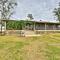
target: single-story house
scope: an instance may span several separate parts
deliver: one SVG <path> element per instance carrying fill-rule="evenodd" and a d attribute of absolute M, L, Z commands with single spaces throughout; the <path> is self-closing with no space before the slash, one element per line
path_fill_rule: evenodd
<path fill-rule="evenodd" d="M 39 32 L 43 31 L 45 32 L 48 31 L 55 31 L 53 32 L 57 31 L 60 31 L 60 23 L 58 22 L 49 22 L 37 21 L 32 21 L 20 20 L 24 22 L 23 25 L 25 23 L 25 26 L 22 26 L 22 29 L 20 30 L 31 31 L 41 31 Z M 1 22 L 0 25 L 0 31 L 3 31 L 1 32 L 5 31 L 6 32 L 7 31 L 6 27 L 6 23 L 9 21 L 11 21 L 9 20 L 2 20 L 2 24 L 3 23 L 1 28 Z M 17 21 L 15 20 L 11 20 L 12 21 Z"/>

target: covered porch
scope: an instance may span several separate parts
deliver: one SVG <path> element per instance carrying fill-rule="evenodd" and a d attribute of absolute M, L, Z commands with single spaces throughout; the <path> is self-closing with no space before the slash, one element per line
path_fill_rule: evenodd
<path fill-rule="evenodd" d="M 60 30 L 60 23 L 56 23 L 48 22 L 37 22 L 33 21 L 30 21 L 26 22 L 24 29 L 25 28 L 27 30 Z"/>

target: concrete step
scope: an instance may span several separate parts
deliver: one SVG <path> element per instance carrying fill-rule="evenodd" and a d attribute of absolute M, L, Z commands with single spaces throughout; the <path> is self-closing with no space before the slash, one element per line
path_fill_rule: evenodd
<path fill-rule="evenodd" d="M 32 31 L 28 30 L 30 31 L 26 30 L 24 32 L 25 35 L 35 35 L 35 33 L 36 32 Z"/>

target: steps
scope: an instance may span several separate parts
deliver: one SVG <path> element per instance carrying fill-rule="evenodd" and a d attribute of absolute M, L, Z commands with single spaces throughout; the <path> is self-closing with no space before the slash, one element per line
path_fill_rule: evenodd
<path fill-rule="evenodd" d="M 36 33 L 34 31 L 26 30 L 24 30 L 24 34 L 27 35 L 34 35 Z"/>
<path fill-rule="evenodd" d="M 36 34 L 35 31 L 28 30 L 24 30 L 24 34 L 27 38 L 28 35 L 28 37 L 33 36 L 42 36 L 40 34 Z"/>

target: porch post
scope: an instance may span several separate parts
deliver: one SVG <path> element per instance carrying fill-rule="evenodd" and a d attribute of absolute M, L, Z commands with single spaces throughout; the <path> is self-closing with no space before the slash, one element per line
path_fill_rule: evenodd
<path fill-rule="evenodd" d="M 45 32 L 46 34 L 46 29 L 47 27 L 45 22 L 45 24 Z"/>
<path fill-rule="evenodd" d="M 53 28 L 54 33 L 56 29 L 55 24 L 54 23 Z"/>
<path fill-rule="evenodd" d="M 5 22 L 5 32 L 6 30 L 6 20 Z"/>
<path fill-rule="evenodd" d="M 33 30 L 35 31 L 35 21 L 34 24 Z"/>

